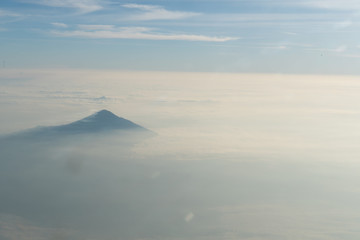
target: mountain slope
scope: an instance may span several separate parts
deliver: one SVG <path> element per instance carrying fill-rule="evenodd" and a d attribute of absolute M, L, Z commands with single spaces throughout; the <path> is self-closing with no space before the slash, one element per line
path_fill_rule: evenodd
<path fill-rule="evenodd" d="M 5 138 L 16 139 L 22 138 L 27 139 L 52 138 L 74 136 L 74 135 L 79 136 L 86 134 L 92 134 L 109 133 L 117 131 L 122 131 L 120 132 L 129 134 L 134 133 L 144 133 L 150 135 L 154 134 L 153 132 L 145 128 L 126 119 L 117 116 L 111 112 L 107 110 L 102 110 L 89 116 L 77 121 L 67 124 L 57 126 L 39 127 L 23 131 L 8 136 Z"/>
<path fill-rule="evenodd" d="M 107 110 L 101 110 L 101 111 L 80 120 L 68 124 L 52 127 L 50 128 L 54 131 L 61 133 L 89 133 L 101 131 L 118 130 L 134 130 L 147 131 L 147 129 L 128 120 L 117 116 L 111 112 Z"/>

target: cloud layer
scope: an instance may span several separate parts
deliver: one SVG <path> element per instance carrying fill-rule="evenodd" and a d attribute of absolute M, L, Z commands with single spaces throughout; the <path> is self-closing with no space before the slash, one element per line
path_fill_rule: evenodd
<path fill-rule="evenodd" d="M 79 29 L 71 31 L 51 31 L 55 36 L 66 37 L 92 38 L 97 39 L 134 39 L 157 40 L 174 40 L 193 41 L 216 42 L 224 42 L 239 39 L 232 37 L 217 37 L 202 35 L 187 34 L 165 33 L 161 33 L 157 32 L 150 28 L 140 27 L 120 27 L 116 28 L 111 25 L 80 25 Z"/>
<path fill-rule="evenodd" d="M 30 3 L 41 5 L 52 7 L 69 8 L 75 9 L 81 13 L 88 13 L 92 12 L 97 11 L 103 8 L 103 7 L 98 0 L 30 0 L 25 2 Z"/>
<path fill-rule="evenodd" d="M 121 5 L 126 8 L 139 10 L 142 12 L 132 15 L 131 15 L 127 18 L 130 20 L 142 21 L 151 20 L 162 20 L 181 19 L 195 16 L 202 15 L 199 13 L 192 12 L 172 11 L 166 10 L 164 7 L 160 6 L 153 5 L 131 4 L 123 4 L 125 5 Z"/>

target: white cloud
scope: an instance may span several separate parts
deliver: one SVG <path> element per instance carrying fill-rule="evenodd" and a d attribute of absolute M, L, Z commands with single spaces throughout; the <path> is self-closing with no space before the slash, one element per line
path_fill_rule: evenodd
<path fill-rule="evenodd" d="M 342 54 L 338 56 L 349 58 L 360 58 L 360 55 L 358 54 Z"/>
<path fill-rule="evenodd" d="M 340 0 L 342 1 L 336 0 L 305 0 L 301 1 L 291 1 L 291 5 L 292 4 L 300 6 L 304 6 L 314 8 L 327 9 L 331 10 L 352 11 L 356 10 L 356 11 L 360 9 L 360 2 L 357 0 Z"/>
<path fill-rule="evenodd" d="M 0 17 L 18 17 L 22 15 L 9 11 L 0 9 Z"/>
<path fill-rule="evenodd" d="M 67 28 L 68 27 L 67 24 L 56 22 L 51 23 L 53 26 L 63 28 Z"/>
<path fill-rule="evenodd" d="M 85 30 L 112 30 L 114 29 L 114 25 L 85 25 L 82 24 L 78 25 L 79 28 Z"/>
<path fill-rule="evenodd" d="M 93 12 L 99 10 L 103 8 L 97 0 L 29 0 L 31 1 L 27 1 L 27 3 L 31 2 L 30 3 L 54 7 L 73 8 L 78 10 L 81 13 L 86 13 Z"/>
<path fill-rule="evenodd" d="M 284 32 L 284 34 L 294 36 L 299 35 L 295 32 Z"/>
<path fill-rule="evenodd" d="M 196 16 L 201 14 L 199 13 L 193 12 L 171 11 L 167 10 L 161 6 L 152 5 L 132 4 L 126 4 L 122 7 L 139 10 L 142 12 L 137 14 L 129 16 L 128 19 L 141 21 L 142 20 L 162 20 L 177 19 L 181 19 Z"/>
<path fill-rule="evenodd" d="M 332 50 L 335 52 L 340 53 L 347 51 L 345 50 L 347 50 L 347 46 L 346 45 L 342 45 Z"/>
<path fill-rule="evenodd" d="M 190 212 L 185 216 L 184 220 L 187 222 L 190 222 L 194 217 L 195 215 L 191 212 Z"/>
<path fill-rule="evenodd" d="M 347 20 L 343 21 L 335 23 L 334 28 L 337 29 L 341 29 L 346 28 L 352 25 L 354 23 L 350 20 Z"/>
<path fill-rule="evenodd" d="M 155 32 L 151 28 L 137 27 L 124 27 L 113 29 L 95 28 L 92 26 L 112 26 L 110 25 L 83 25 L 79 30 L 69 31 L 52 31 L 53 35 L 64 37 L 75 37 L 88 38 L 111 39 L 135 39 L 158 40 L 173 40 L 196 41 L 218 42 L 222 42 L 239 39 L 238 38 L 228 37 L 215 37 L 203 35 L 182 34 L 166 33 L 168 34 Z"/>
<path fill-rule="evenodd" d="M 360 8 L 360 4 L 359 1 L 344 0 L 340 1 L 336 0 L 337 1 L 332 0 L 328 0 L 324 1 L 325 0 L 322 0 L 318 1 L 307 1 L 306 3 L 307 5 L 319 8 L 333 9 L 346 10 L 352 10 L 355 8 Z"/>
<path fill-rule="evenodd" d="M 314 48 L 312 47 L 308 48 L 304 48 L 307 50 L 314 51 L 318 51 L 326 53 L 335 53 L 337 54 L 346 52 L 348 48 L 346 45 L 341 45 L 335 48 Z M 340 56 L 344 56 L 346 55 L 342 55 Z"/>

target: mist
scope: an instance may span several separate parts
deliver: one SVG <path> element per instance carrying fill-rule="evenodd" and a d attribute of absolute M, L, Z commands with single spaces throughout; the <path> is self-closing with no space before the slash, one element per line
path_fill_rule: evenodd
<path fill-rule="evenodd" d="M 54 126 L 72 122 L 105 108 L 158 134 L 144 137 L 118 132 L 85 134 L 80 136 L 46 140 L 0 139 L 0 238 L 5 240 L 20 239 L 172 239 L 322 239 L 358 239 L 360 194 L 358 170 L 360 166 L 357 161 L 360 152 L 357 148 L 359 139 L 357 118 L 359 113 L 357 90 L 360 85 L 353 76 L 308 76 L 192 73 L 144 73 L 67 70 L 5 70 L 0 73 L 0 96 L 1 132 L 3 136 L 37 126 Z"/>

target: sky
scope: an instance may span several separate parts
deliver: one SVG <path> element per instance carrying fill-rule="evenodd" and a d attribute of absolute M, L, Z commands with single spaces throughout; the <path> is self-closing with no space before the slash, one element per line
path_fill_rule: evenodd
<path fill-rule="evenodd" d="M 358 35 L 360 5 L 357 1 L 349 0 L 340 1 L 330 0 L 287 0 L 271 1 L 221 0 L 167 1 L 71 0 L 3 0 L 0 4 L 0 52 L 1 68 L 67 68 L 160 71 L 271 73 L 314 74 L 359 74 L 358 68 L 360 53 Z"/>

